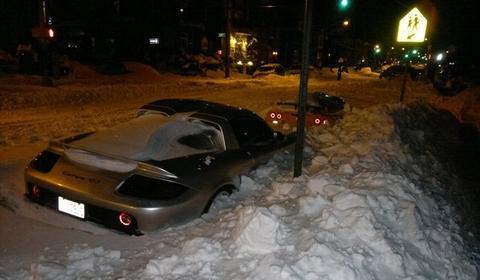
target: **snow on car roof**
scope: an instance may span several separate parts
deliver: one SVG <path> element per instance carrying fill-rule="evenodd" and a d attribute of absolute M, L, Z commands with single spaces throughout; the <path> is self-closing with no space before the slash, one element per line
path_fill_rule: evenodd
<path fill-rule="evenodd" d="M 276 67 L 281 66 L 281 64 L 275 63 L 272 63 L 268 64 L 264 64 L 259 67 Z"/>
<path fill-rule="evenodd" d="M 167 117 L 161 114 L 146 114 L 118 126 L 108 129 L 100 131 L 85 138 L 75 141 L 72 144 L 79 148 L 97 153 L 116 156 L 129 159 L 142 161 L 155 160 L 162 160 L 211 151 L 224 150 L 223 134 L 215 128 L 199 120 L 189 118 L 187 113 L 171 117 Z M 198 137 L 193 139 L 190 137 Z"/>

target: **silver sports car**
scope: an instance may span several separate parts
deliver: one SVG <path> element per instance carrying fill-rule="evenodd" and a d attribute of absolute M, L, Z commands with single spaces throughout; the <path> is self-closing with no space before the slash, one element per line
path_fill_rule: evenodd
<path fill-rule="evenodd" d="M 219 195 L 228 195 L 239 187 L 241 174 L 268 160 L 276 152 L 293 145 L 294 138 L 274 131 L 256 114 L 248 110 L 205 101 L 181 99 L 166 99 L 150 103 L 142 107 L 133 120 L 109 129 L 83 134 L 53 142 L 28 165 L 25 172 L 26 196 L 33 201 L 80 219 L 94 222 L 131 234 L 137 234 L 171 225 L 182 223 L 197 217 L 208 210 L 213 200 Z"/>

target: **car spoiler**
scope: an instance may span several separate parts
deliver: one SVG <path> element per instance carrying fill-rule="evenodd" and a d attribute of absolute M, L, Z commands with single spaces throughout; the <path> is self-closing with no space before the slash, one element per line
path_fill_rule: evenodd
<path fill-rule="evenodd" d="M 88 159 L 89 157 L 93 159 L 97 158 L 107 162 L 124 164 L 123 167 L 129 167 L 128 170 L 122 170 L 125 172 L 118 172 L 120 171 L 100 167 L 102 166 L 90 165 L 92 166 L 111 171 L 121 173 L 131 172 L 157 179 L 179 179 L 176 175 L 160 167 L 149 164 L 144 162 L 109 154 L 99 152 L 85 149 L 85 148 L 72 144 L 71 142 L 92 134 L 90 133 L 86 133 L 80 135 L 63 139 L 50 141 L 49 146 L 52 150 L 56 151 L 65 155 L 68 157 L 66 151 L 71 150 L 83 154 Z M 81 161 L 77 161 L 82 164 L 91 165 Z"/>

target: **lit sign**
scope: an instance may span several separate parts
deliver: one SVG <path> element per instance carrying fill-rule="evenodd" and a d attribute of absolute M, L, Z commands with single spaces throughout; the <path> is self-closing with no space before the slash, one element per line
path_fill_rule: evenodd
<path fill-rule="evenodd" d="M 399 42 L 422 42 L 425 40 L 425 36 L 427 24 L 427 20 L 421 13 L 417 8 L 414 8 L 402 18 L 399 23 L 399 27 L 398 31 L 397 40 Z"/>
<path fill-rule="evenodd" d="M 158 45 L 159 43 L 159 38 L 149 38 L 149 44 L 154 45 Z"/>

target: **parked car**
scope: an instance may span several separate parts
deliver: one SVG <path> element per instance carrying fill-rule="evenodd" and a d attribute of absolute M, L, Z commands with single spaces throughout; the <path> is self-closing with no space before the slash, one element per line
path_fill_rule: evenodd
<path fill-rule="evenodd" d="M 129 72 L 126 67 L 122 62 L 113 60 L 108 60 L 102 62 L 96 66 L 96 72 L 100 74 L 107 75 L 120 75 L 124 74 L 129 73 Z"/>
<path fill-rule="evenodd" d="M 285 75 L 285 69 L 281 64 L 273 63 L 271 64 L 266 64 L 262 65 L 256 69 L 252 76 L 254 78 L 265 76 L 273 74 L 280 75 L 282 76 Z"/>
<path fill-rule="evenodd" d="M 391 65 L 380 73 L 379 77 L 380 79 L 385 78 L 390 79 L 403 75 L 405 71 L 405 65 Z M 418 80 L 424 73 L 424 69 L 410 66 L 408 66 L 407 70 L 407 74 L 409 75 L 412 80 Z"/>
<path fill-rule="evenodd" d="M 335 96 L 322 92 L 314 92 L 308 95 L 306 107 L 306 119 L 305 121 L 306 127 L 313 127 L 331 124 L 342 118 L 345 105 L 343 98 Z M 287 131 L 297 126 L 298 106 L 298 100 L 294 101 L 278 102 L 266 113 L 265 120 L 278 130 Z"/>
<path fill-rule="evenodd" d="M 300 74 L 301 72 L 301 64 L 293 64 L 284 72 L 287 74 L 295 75 L 296 74 Z M 309 65 L 309 71 L 311 71 L 315 70 L 315 67 L 313 65 Z"/>
<path fill-rule="evenodd" d="M 25 171 L 26 195 L 32 201 L 85 221 L 90 221 L 131 234 L 137 234 L 167 226 L 186 222 L 206 212 L 216 197 L 230 194 L 239 188 L 241 174 L 270 159 L 277 152 L 294 144 L 294 136 L 273 131 L 261 118 L 251 111 L 210 102 L 196 100 L 166 99 L 146 104 L 139 110 L 136 118 L 124 124 L 102 131 L 86 133 L 53 142 L 28 165 Z"/>

